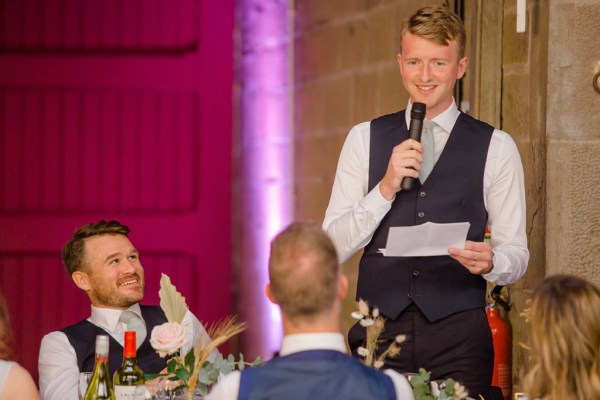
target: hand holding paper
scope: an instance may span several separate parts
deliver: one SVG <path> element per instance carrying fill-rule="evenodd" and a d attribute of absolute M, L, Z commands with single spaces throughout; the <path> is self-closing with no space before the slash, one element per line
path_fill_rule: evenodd
<path fill-rule="evenodd" d="M 384 256 L 393 257 L 430 256 L 448 255 L 448 247 L 464 248 L 467 235 L 470 226 L 470 222 L 450 223 L 442 224 L 438 223 L 428 222 L 420 225 L 401 227 L 390 227 L 388 237 L 385 249 L 379 249 Z"/>

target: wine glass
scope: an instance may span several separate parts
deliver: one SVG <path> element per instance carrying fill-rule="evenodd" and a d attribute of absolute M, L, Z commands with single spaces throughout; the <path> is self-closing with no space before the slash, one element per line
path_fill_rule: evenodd
<path fill-rule="evenodd" d="M 157 382 L 156 387 L 156 393 L 155 395 L 157 400 L 173 400 L 184 399 L 187 393 L 187 389 L 175 389 L 181 385 L 181 381 L 173 381 L 165 377 L 160 377 Z"/>
<path fill-rule="evenodd" d="M 78 388 L 79 400 L 83 400 L 89 384 L 92 378 L 93 374 L 93 372 L 79 372 Z"/>

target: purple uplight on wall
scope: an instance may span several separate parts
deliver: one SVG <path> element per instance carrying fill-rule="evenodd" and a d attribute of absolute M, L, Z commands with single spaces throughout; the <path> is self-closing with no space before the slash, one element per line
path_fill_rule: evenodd
<path fill-rule="evenodd" d="M 278 308 L 269 302 L 264 293 L 264 287 L 268 280 L 268 259 L 271 239 L 291 221 L 291 164 L 292 144 L 290 122 L 290 88 L 288 0 L 240 0 L 238 4 L 241 47 L 239 62 L 240 100 L 240 135 L 241 189 L 240 193 L 242 234 L 241 241 L 241 263 L 238 276 L 239 290 L 238 308 L 241 319 L 248 322 L 248 329 L 240 336 L 240 347 L 244 354 L 253 358 L 261 354 L 267 360 L 279 349 L 282 333 Z"/>

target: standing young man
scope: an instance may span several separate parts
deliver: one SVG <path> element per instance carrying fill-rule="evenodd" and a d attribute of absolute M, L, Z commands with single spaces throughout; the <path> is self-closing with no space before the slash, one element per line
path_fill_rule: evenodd
<path fill-rule="evenodd" d="M 388 317 L 385 334 L 388 341 L 403 332 L 408 337 L 398 357 L 387 361 L 387 366 L 402 372 L 416 372 L 421 366 L 432 372 L 432 379 L 451 377 L 465 384 L 474 398 L 479 394 L 486 395 L 491 382 L 493 359 L 491 334 L 485 314 L 486 280 L 503 285 L 513 284 L 525 273 L 529 257 L 525 229 L 525 203 L 523 170 L 516 145 L 509 135 L 459 111 L 453 97 L 454 85 L 464 75 L 469 60 L 464 54 L 466 36 L 463 21 L 443 7 L 428 6 L 417 11 L 404 21 L 401 30 L 401 50 L 397 57 L 404 86 L 410 97 L 406 110 L 357 125 L 350 132 L 341 152 L 331 197 L 323 227 L 333 239 L 343 262 L 364 246 L 365 250 L 360 262 L 357 295 Z M 423 257 L 384 257 L 378 249 L 385 248 L 389 227 L 418 225 L 429 221 L 439 223 L 470 222 L 465 248 L 449 248 L 448 255 Z M 416 101 L 426 104 L 425 126 L 433 122 L 431 146 L 425 146 L 407 136 L 411 107 Z M 364 328 L 357 324 L 349 332 L 349 343 L 354 352 L 364 339 Z M 417 179 L 414 190 L 401 190 L 401 181 L 407 176 Z M 492 245 L 483 242 L 486 225 L 491 229 Z M 429 151 L 433 169 L 425 168 L 422 163 Z"/>

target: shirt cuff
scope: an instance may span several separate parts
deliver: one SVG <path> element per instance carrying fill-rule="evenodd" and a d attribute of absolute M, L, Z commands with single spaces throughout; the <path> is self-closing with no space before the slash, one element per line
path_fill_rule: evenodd
<path fill-rule="evenodd" d="M 505 277 L 506 273 L 504 266 L 506 265 L 505 257 L 502 253 L 493 251 L 493 257 L 492 262 L 493 266 L 490 272 L 481 276 L 486 280 L 493 283 L 499 285 L 505 285 L 503 278 Z"/>
<path fill-rule="evenodd" d="M 363 199 L 363 204 L 365 208 L 370 211 L 376 220 L 380 221 L 389 211 L 395 198 L 391 200 L 388 200 L 383 197 L 379 188 L 379 182 Z"/>

